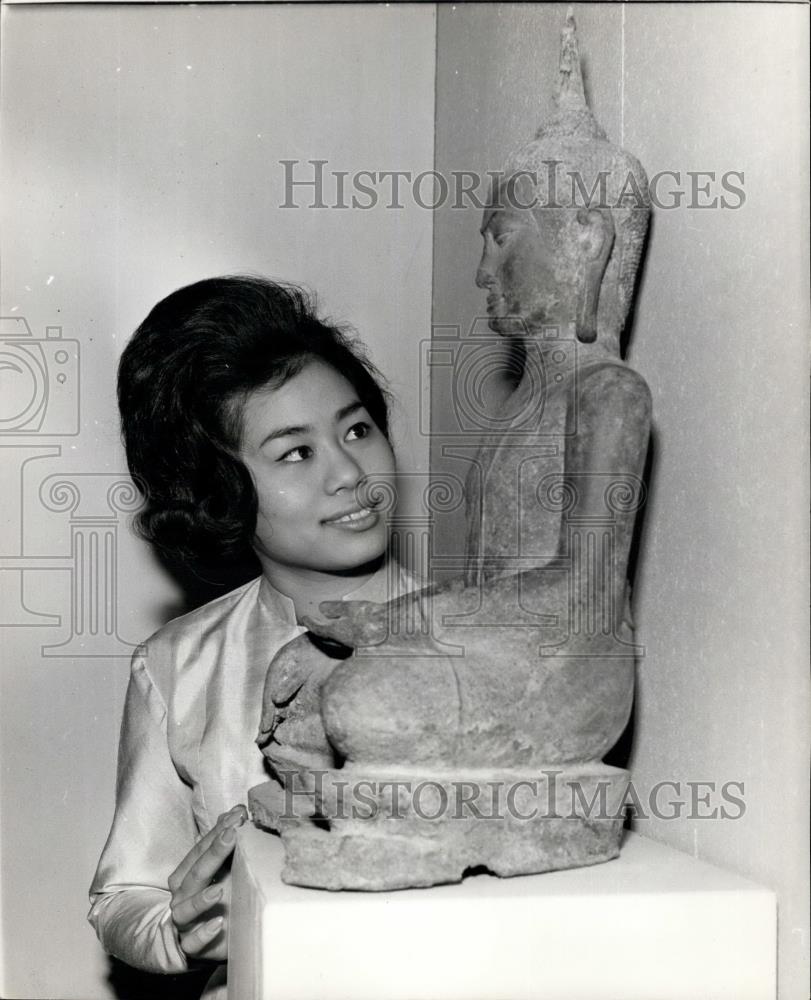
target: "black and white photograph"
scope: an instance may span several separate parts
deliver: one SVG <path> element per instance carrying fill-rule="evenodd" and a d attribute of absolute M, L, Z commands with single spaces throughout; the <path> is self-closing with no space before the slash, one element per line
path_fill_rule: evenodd
<path fill-rule="evenodd" d="M 800 2 L 326 3 L 1 0 L 0 10 L 0 998 L 24 1000 L 806 1000 L 809 995 L 809 335 L 811 324 L 809 181 L 809 5 Z"/>

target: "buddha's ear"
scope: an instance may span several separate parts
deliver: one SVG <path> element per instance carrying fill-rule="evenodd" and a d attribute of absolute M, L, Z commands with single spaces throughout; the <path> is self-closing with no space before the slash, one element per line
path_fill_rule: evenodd
<path fill-rule="evenodd" d="M 575 324 L 577 338 L 584 343 L 593 343 L 597 337 L 597 320 L 598 304 L 603 276 L 614 240 L 615 232 L 612 218 L 608 211 L 595 208 L 587 209 L 583 208 L 577 211 L 576 239 L 585 259 L 585 268 L 582 282 L 578 290 L 577 312 Z"/>
<path fill-rule="evenodd" d="M 595 208 L 580 208 L 577 213 L 577 241 L 588 262 L 607 261 L 614 239 L 615 231 L 610 212 L 605 209 Z"/>

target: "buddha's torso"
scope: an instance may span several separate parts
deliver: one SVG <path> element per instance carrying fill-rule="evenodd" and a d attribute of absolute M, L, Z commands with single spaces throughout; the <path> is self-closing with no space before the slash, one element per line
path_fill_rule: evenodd
<path fill-rule="evenodd" d="M 522 569 L 544 566 L 560 555 L 563 506 L 559 501 L 559 488 L 573 470 L 567 467 L 567 442 L 578 432 L 577 417 L 582 392 L 588 392 L 588 377 L 599 369 L 610 367 L 628 368 L 621 360 L 602 355 L 558 371 L 551 365 L 546 365 L 544 383 L 524 377 L 508 401 L 509 409 L 517 414 L 516 419 L 497 434 L 488 434 L 471 464 L 466 483 L 466 579 L 471 584 Z M 525 417 L 534 410 L 538 417 L 533 426 Z"/>

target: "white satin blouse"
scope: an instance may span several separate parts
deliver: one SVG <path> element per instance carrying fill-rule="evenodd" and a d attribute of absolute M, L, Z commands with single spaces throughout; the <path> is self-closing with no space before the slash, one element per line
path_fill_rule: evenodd
<path fill-rule="evenodd" d="M 115 815 L 90 891 L 89 919 L 106 950 L 129 964 L 148 971 L 171 973 L 186 971 L 188 965 L 171 919 L 168 877 L 200 837 L 212 828 L 220 814 L 245 801 L 248 788 L 269 779 L 263 756 L 254 742 L 258 731 L 266 671 L 276 651 L 305 629 L 296 624 L 293 602 L 261 577 L 164 626 L 137 650 L 133 658 L 120 738 Z M 352 596 L 386 600 L 386 566 Z M 401 574 L 401 593 L 414 584 Z M 204 996 L 225 995 L 219 990 Z"/>

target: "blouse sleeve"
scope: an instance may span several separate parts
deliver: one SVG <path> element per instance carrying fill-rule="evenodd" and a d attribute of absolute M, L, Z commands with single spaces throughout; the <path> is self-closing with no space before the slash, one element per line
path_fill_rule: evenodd
<path fill-rule="evenodd" d="M 91 908 L 88 917 L 105 949 L 130 965 L 152 972 L 177 973 L 189 968 L 171 919 L 168 877 L 191 848 L 198 837 L 193 817 L 190 788 L 181 780 L 170 757 L 167 739 L 167 713 L 165 704 L 148 671 L 145 646 L 134 654 L 121 729 L 114 821 L 90 889 Z"/>

